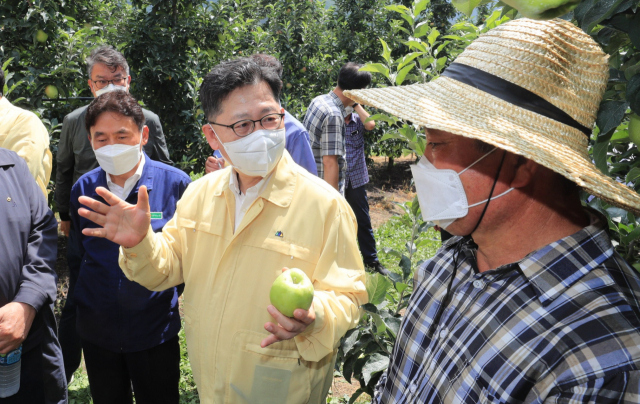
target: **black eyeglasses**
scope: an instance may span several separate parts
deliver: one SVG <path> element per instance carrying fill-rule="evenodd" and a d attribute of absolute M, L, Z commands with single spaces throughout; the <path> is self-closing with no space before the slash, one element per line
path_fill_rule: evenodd
<path fill-rule="evenodd" d="M 113 84 L 119 86 L 124 86 L 126 85 L 127 77 L 123 77 L 125 78 L 118 78 L 110 80 L 92 80 L 98 89 L 101 89 L 112 83 Z"/>
<path fill-rule="evenodd" d="M 283 113 L 273 113 L 265 116 L 258 120 L 253 120 L 247 119 L 239 121 L 230 125 L 226 125 L 208 121 L 209 124 L 231 128 L 237 136 L 244 137 L 252 133 L 255 127 L 255 123 L 259 122 L 264 129 L 271 130 L 277 129 L 280 125 L 283 119 L 284 115 Z"/>

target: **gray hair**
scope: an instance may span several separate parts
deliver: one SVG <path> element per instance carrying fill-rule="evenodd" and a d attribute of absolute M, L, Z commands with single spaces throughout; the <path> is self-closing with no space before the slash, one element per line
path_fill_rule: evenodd
<path fill-rule="evenodd" d="M 129 66 L 124 56 L 114 48 L 111 46 L 106 45 L 95 48 L 87 59 L 86 61 L 87 65 L 87 70 L 89 77 L 91 77 L 93 66 L 97 63 L 104 64 L 114 71 L 121 67 L 125 70 L 127 76 L 129 76 Z"/>

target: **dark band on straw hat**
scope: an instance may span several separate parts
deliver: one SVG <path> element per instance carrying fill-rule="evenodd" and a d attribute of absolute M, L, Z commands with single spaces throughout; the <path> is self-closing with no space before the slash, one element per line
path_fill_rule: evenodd
<path fill-rule="evenodd" d="M 578 122 L 566 113 L 560 109 L 536 94 L 526 89 L 504 79 L 474 67 L 459 63 L 452 63 L 441 75 L 447 77 L 471 86 L 519 107 L 544 116 L 581 131 L 589 138 L 591 134 L 591 130 Z"/>

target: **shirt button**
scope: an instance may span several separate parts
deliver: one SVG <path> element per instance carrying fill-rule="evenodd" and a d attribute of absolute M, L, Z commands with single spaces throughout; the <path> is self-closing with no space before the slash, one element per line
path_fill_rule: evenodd
<path fill-rule="evenodd" d="M 7 197 L 7 202 L 11 202 L 11 197 Z"/>
<path fill-rule="evenodd" d="M 412 382 L 409 388 L 410 392 L 412 395 L 416 393 L 417 387 L 417 385 L 413 382 Z"/>
<path fill-rule="evenodd" d="M 479 289 L 483 288 L 484 284 L 485 283 L 480 280 L 476 280 L 473 282 L 473 286 L 477 289 Z"/>
<path fill-rule="evenodd" d="M 441 339 L 444 339 L 448 334 L 448 330 L 446 329 L 444 329 L 440 331 L 440 335 L 439 333 Z"/>
<path fill-rule="evenodd" d="M 136 258 L 137 256 L 137 254 L 135 253 L 133 253 L 131 254 L 130 255 L 131 258 Z"/>

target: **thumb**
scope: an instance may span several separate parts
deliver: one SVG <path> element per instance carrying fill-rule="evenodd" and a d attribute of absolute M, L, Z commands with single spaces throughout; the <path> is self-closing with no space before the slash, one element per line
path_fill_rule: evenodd
<path fill-rule="evenodd" d="M 148 213 L 150 212 L 149 198 L 148 196 L 147 187 L 143 184 L 139 189 L 138 196 L 138 200 L 136 206 L 139 209 L 143 210 Z"/>

